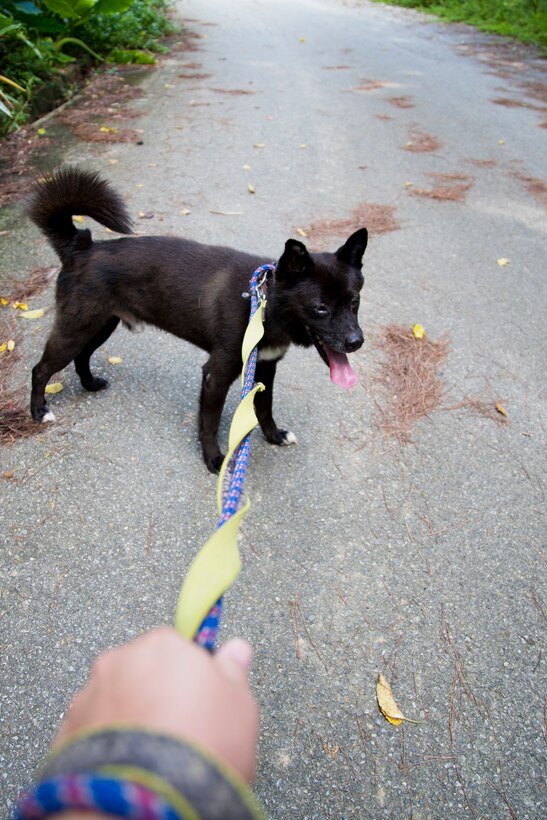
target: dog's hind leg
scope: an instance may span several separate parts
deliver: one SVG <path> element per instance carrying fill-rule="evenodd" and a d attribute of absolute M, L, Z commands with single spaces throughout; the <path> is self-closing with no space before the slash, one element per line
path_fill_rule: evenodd
<path fill-rule="evenodd" d="M 297 440 L 295 434 L 289 431 L 279 429 L 273 418 L 272 412 L 273 390 L 274 377 L 276 372 L 277 360 L 271 361 L 265 360 L 257 362 L 255 377 L 255 382 L 261 382 L 264 386 L 266 390 L 256 393 L 255 398 L 255 409 L 258 420 L 264 435 L 267 441 L 272 444 L 279 445 L 286 445 L 295 444 Z"/>
<path fill-rule="evenodd" d="M 114 316 L 109 319 L 105 324 L 85 345 L 79 353 L 75 356 L 74 360 L 75 368 L 84 389 L 90 391 L 95 392 L 108 387 L 108 381 L 102 378 L 93 376 L 90 369 L 90 359 L 95 350 L 105 342 L 115 330 L 119 323 L 120 319 Z"/>
<path fill-rule="evenodd" d="M 54 416 L 50 411 L 46 402 L 44 392 L 47 384 L 52 375 L 66 367 L 85 348 L 85 340 L 94 338 L 105 324 L 104 317 L 97 317 L 96 321 L 88 322 L 85 332 L 80 326 L 72 327 L 63 326 L 58 322 L 54 327 L 47 341 L 42 357 L 32 370 L 32 385 L 30 406 L 32 417 L 37 422 L 54 420 Z"/>

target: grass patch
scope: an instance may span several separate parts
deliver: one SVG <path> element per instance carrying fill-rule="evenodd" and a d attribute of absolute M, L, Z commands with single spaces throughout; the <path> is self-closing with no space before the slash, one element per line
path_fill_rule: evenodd
<path fill-rule="evenodd" d="M 389 4 L 417 8 L 445 20 L 470 24 L 484 31 L 518 39 L 539 46 L 543 54 L 547 54 L 547 0 L 389 0 Z"/>
<path fill-rule="evenodd" d="M 167 17 L 168 0 L 99 0 L 94 4 L 78 4 L 48 0 L 26 0 L 22 2 L 6 0 L 0 7 L 0 138 L 42 115 L 73 95 L 79 88 L 82 79 L 91 68 L 108 63 L 155 63 L 154 54 L 168 51 L 159 40 L 176 29 Z"/>

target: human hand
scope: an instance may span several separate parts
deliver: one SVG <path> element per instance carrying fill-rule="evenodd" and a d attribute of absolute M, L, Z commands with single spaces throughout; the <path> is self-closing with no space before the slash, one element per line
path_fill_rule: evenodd
<path fill-rule="evenodd" d="M 255 772 L 259 719 L 257 706 L 249 687 L 248 676 L 253 651 L 246 641 L 237 639 L 227 642 L 214 656 L 179 635 L 172 627 L 161 627 L 120 647 L 103 652 L 94 662 L 88 682 L 76 695 L 59 729 L 53 744 L 53 749 L 80 731 L 104 728 L 115 725 L 134 726 L 176 736 L 196 744 L 233 768 L 249 783 Z"/>

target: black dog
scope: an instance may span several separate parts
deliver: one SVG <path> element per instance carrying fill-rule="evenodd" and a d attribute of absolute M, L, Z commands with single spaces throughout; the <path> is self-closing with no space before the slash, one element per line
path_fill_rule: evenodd
<path fill-rule="evenodd" d="M 28 206 L 29 216 L 46 236 L 63 263 L 56 285 L 56 320 L 42 356 L 32 372 L 31 414 L 36 422 L 53 420 L 43 393 L 51 376 L 73 361 L 83 387 L 92 392 L 108 386 L 105 380 L 91 375 L 90 356 L 107 340 L 121 320 L 129 329 L 142 322 L 155 325 L 206 350 L 211 355 L 204 366 L 200 401 L 199 432 L 205 463 L 210 471 L 217 472 L 223 460 L 216 436 L 227 391 L 241 370 L 241 346 L 249 315 L 249 300 L 242 298 L 254 270 L 266 260 L 235 250 L 172 237 L 139 237 L 93 242 L 89 230 L 76 229 L 71 216 L 84 213 L 117 233 L 131 234 L 131 220 L 121 199 L 97 173 L 67 167 L 47 177 L 36 187 Z M 345 355 L 360 348 L 364 339 L 358 323 L 359 294 L 363 284 L 361 266 L 368 236 L 365 228 L 354 233 L 336 253 L 309 253 L 303 243 L 290 238 L 268 283 L 265 332 L 259 346 L 256 379 L 267 388 L 255 397 L 257 417 L 267 441 L 280 445 L 295 442 L 294 434 L 278 429 L 272 415 L 272 392 L 276 366 L 291 343 L 309 348 L 313 343 L 324 361 L 329 365 L 333 382 L 349 387 L 357 381 Z"/>

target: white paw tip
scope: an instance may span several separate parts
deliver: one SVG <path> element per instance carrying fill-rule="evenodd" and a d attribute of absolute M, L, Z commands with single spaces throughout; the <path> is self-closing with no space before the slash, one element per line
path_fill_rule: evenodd
<path fill-rule="evenodd" d="M 295 434 L 291 431 L 287 431 L 284 438 L 283 444 L 287 446 L 294 444 L 296 445 L 297 443 L 297 438 Z"/>
<path fill-rule="evenodd" d="M 49 411 L 44 415 L 42 419 L 42 423 L 51 422 L 57 421 L 56 420 L 56 418 L 53 412 Z"/>

